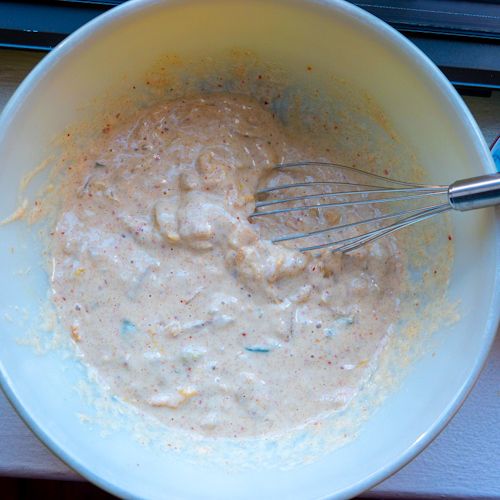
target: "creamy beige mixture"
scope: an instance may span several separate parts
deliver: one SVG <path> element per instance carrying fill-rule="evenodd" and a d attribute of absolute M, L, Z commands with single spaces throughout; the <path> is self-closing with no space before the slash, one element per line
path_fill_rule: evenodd
<path fill-rule="evenodd" d="M 140 113 L 133 122 L 102 131 L 102 137 L 64 172 L 61 194 L 63 202 L 51 240 L 53 301 L 62 327 L 77 345 L 85 363 L 96 369 L 102 383 L 115 395 L 168 425 L 207 435 L 238 437 L 280 432 L 321 419 L 346 407 L 376 368 L 378 356 L 398 318 L 399 300 L 406 288 L 405 259 L 395 239 L 387 238 L 354 253 L 341 255 L 325 252 L 318 256 L 268 241 L 268 237 L 347 221 L 356 214 L 314 209 L 281 217 L 248 219 L 255 206 L 254 194 L 259 186 L 284 184 L 305 179 L 346 181 L 345 174 L 315 167 L 277 172 L 271 168 L 277 163 L 300 159 L 336 160 L 323 151 L 321 157 L 307 146 L 308 138 L 295 136 L 254 100 L 241 96 L 217 94 L 173 101 Z M 286 194 L 302 194 L 300 188 Z M 374 215 L 367 207 L 364 215 Z"/>

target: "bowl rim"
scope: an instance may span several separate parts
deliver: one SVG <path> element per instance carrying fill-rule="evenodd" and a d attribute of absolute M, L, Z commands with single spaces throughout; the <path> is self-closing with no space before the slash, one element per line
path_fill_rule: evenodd
<path fill-rule="evenodd" d="M 392 50 L 399 50 L 407 59 L 411 59 L 423 78 L 427 79 L 447 100 L 469 131 L 468 137 L 482 161 L 481 166 L 491 173 L 495 171 L 494 163 L 479 127 L 469 110 L 454 88 L 433 62 L 418 48 L 388 24 L 360 8 L 343 0 L 271 0 L 284 6 L 290 5 L 319 7 L 338 11 L 364 25 L 381 40 L 388 42 Z M 355 496 L 375 486 L 400 470 L 414 458 L 438 436 L 459 410 L 478 379 L 494 340 L 500 321 L 500 308 L 493 307 L 500 302 L 500 206 L 495 213 L 494 225 L 496 234 L 495 257 L 496 265 L 491 301 L 483 344 L 470 373 L 453 399 L 444 407 L 439 416 L 427 429 L 396 458 L 366 477 L 335 493 L 335 497 L 340 498 Z M 167 8 L 174 4 L 199 2 L 199 0 L 131 0 L 100 15 L 78 29 L 59 44 L 35 66 L 15 91 L 0 114 L 0 138 L 9 126 L 16 112 L 36 89 L 37 85 L 58 65 L 98 31 L 104 30 L 108 25 L 146 9 L 161 5 Z M 130 493 L 118 485 L 104 479 L 69 452 L 46 431 L 41 424 L 34 420 L 21 403 L 9 376 L 0 364 L 0 387 L 19 416 L 41 442 L 70 468 L 101 488 L 119 497 L 127 497 Z"/>

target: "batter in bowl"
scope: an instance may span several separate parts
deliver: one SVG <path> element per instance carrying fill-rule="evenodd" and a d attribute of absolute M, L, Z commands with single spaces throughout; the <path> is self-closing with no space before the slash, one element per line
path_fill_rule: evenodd
<path fill-rule="evenodd" d="M 118 397 L 170 426 L 209 436 L 242 437 L 277 433 L 320 421 L 347 406 L 376 369 L 379 355 L 399 316 L 399 301 L 406 288 L 405 255 L 391 236 L 352 254 L 315 256 L 269 242 L 269 234 L 281 234 L 336 222 L 340 215 L 329 209 L 264 220 L 248 219 L 254 208 L 254 194 L 261 183 L 283 183 L 312 176 L 317 180 L 331 178 L 332 173 L 310 166 L 298 173 L 274 172 L 271 167 L 279 162 L 301 159 L 332 159 L 323 151 L 321 157 L 307 145 L 307 137 L 294 135 L 256 101 L 240 95 L 214 94 L 172 101 L 142 112 L 129 123 L 103 131 L 100 139 L 64 172 L 61 193 L 62 203 L 51 239 L 53 303 L 62 329 L 72 338 L 85 363 L 95 369 L 102 384 Z"/>

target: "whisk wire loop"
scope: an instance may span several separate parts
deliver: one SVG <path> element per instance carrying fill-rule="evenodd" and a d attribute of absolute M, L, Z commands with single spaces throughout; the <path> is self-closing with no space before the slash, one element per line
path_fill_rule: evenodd
<path fill-rule="evenodd" d="M 340 211 L 347 207 L 352 207 L 347 222 L 339 215 L 339 224 L 322 228 L 303 231 L 270 238 L 274 243 L 300 240 L 322 236 L 327 241 L 302 246 L 298 249 L 304 252 L 328 248 L 333 252 L 349 252 L 398 230 L 452 209 L 462 211 L 491 206 L 500 204 L 500 174 L 485 175 L 457 181 L 449 185 L 429 185 L 398 180 L 361 170 L 355 167 L 320 161 L 278 163 L 273 169 L 280 171 L 314 167 L 327 168 L 356 178 L 360 176 L 363 180 L 358 183 L 349 178 L 338 180 L 314 180 L 308 171 L 305 181 L 267 186 L 257 191 L 255 209 L 250 218 L 293 214 L 296 221 L 303 219 L 301 212 L 306 213 L 311 210 L 323 210 L 332 209 Z M 376 213 L 374 217 L 358 217 L 364 210 L 360 207 L 373 207 L 371 214 Z M 398 207 L 384 214 L 381 209 L 392 204 Z M 408 208 L 404 203 L 420 203 L 424 205 L 416 208 Z M 358 233 L 351 236 L 344 233 L 354 230 Z M 351 221 L 353 215 L 357 215 L 359 220 Z M 296 191 L 306 189 L 305 195 Z M 279 197 L 265 198 L 271 194 Z M 336 239 L 331 237 L 335 234 L 340 236 Z M 320 191 L 326 187 L 330 191 Z M 311 200 L 319 202 L 312 205 Z"/>
<path fill-rule="evenodd" d="M 299 169 L 303 167 L 311 167 L 330 168 L 355 178 L 361 178 L 361 182 L 355 182 L 349 177 L 338 180 L 311 180 L 266 186 L 257 191 L 255 209 L 250 218 L 292 214 L 300 217 L 300 213 L 312 210 L 355 208 L 359 206 L 373 206 L 377 215 L 342 222 L 341 216 L 338 224 L 316 229 L 271 237 L 273 243 L 310 239 L 310 244 L 302 242 L 298 250 L 305 252 L 327 248 L 334 252 L 347 252 L 415 223 L 427 219 L 452 208 L 447 198 L 448 185 L 429 185 L 393 179 L 340 164 L 316 161 L 280 163 L 273 168 L 277 171 Z M 428 200 L 426 206 L 415 208 L 405 207 L 383 213 L 376 207 L 418 201 Z M 317 242 L 319 236 L 324 240 Z"/>

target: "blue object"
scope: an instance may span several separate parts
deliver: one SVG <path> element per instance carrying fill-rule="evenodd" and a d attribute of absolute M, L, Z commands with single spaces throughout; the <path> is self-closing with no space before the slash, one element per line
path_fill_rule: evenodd
<path fill-rule="evenodd" d="M 121 334 L 126 335 L 132 333 L 134 333 L 137 329 L 136 325 L 132 322 L 126 319 L 122 321 L 120 330 Z"/>
<path fill-rule="evenodd" d="M 497 171 L 500 172 L 500 135 L 499 135 L 494 142 L 491 148 L 491 151 L 492 155 Z"/>

